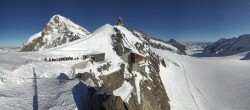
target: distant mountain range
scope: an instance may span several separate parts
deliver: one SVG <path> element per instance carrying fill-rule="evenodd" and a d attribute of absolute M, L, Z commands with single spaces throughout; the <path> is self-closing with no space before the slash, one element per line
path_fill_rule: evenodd
<path fill-rule="evenodd" d="M 211 56 L 219 56 L 232 55 L 244 52 L 250 51 L 250 34 L 244 34 L 246 35 L 242 35 L 236 38 L 232 38 L 228 39 L 223 38 L 210 45 L 206 46 L 203 52 L 203 54 Z"/>
<path fill-rule="evenodd" d="M 54 15 L 49 21 L 45 27 L 42 31 L 30 37 L 22 46 L 20 50 L 21 51 L 36 51 L 49 49 L 57 47 L 62 46 L 71 42 L 78 40 L 87 38 L 91 33 L 85 28 L 78 25 L 74 23 L 70 20 L 60 15 Z M 150 44 L 153 47 L 167 50 L 181 54 L 186 55 L 186 50 L 192 50 L 203 49 L 202 45 L 198 45 L 189 43 L 182 43 L 173 39 L 171 39 L 168 41 L 163 40 L 150 36 L 147 34 L 141 31 L 135 30 L 131 30 L 132 34 L 137 37 L 144 39 L 143 41 Z M 119 25 L 124 26 L 121 17 L 118 21 L 117 25 Z"/>
<path fill-rule="evenodd" d="M 6 101 L 8 108 L 12 108 L 13 99 L 18 100 L 17 103 L 24 100 L 25 96 L 32 104 L 33 87 L 37 93 L 36 97 L 38 97 L 38 109 L 68 109 L 101 110 L 153 110 L 188 109 L 192 110 L 201 109 L 219 109 L 232 104 L 228 103 L 221 106 L 217 103 L 225 100 L 229 97 L 225 96 L 226 91 L 232 90 L 219 85 L 219 83 L 230 84 L 225 86 L 231 88 L 232 83 L 231 78 L 238 76 L 237 72 L 243 68 L 245 73 L 248 72 L 247 62 L 238 60 L 242 58 L 244 60 L 250 59 L 250 52 L 244 58 L 236 56 L 224 59 L 219 57 L 215 58 L 201 58 L 186 56 L 187 52 L 201 52 L 196 50 L 204 50 L 203 55 L 214 56 L 219 56 L 230 55 L 249 51 L 250 47 L 250 35 L 243 35 L 237 38 L 227 39 L 221 39 L 215 43 L 203 42 L 184 43 L 173 39 L 166 41 L 149 35 L 142 31 L 126 29 L 126 25 L 121 17 L 118 18 L 118 22 L 114 25 L 108 24 L 103 25 L 91 33 L 86 29 L 74 23 L 70 20 L 60 15 L 54 15 L 42 31 L 30 37 L 23 45 L 20 49 L 21 52 L 11 52 L 13 49 L 0 49 L 0 60 L 2 63 L 0 67 L 0 73 L 6 73 L 0 84 L 10 84 L 5 81 L 13 81 L 12 88 L 21 87 L 14 90 L 6 86 L 7 92 L 1 93 L 5 96 L 10 96 L 12 97 L 2 97 L 3 102 Z M 19 105 L 27 109 L 31 109 L 32 105 L 26 108 L 28 102 Z M 232 65 L 234 61 L 238 61 L 242 64 L 236 64 Z M 237 98 L 239 94 L 241 98 L 247 96 L 236 93 Z M 224 70 L 225 65 L 232 70 Z M 246 104 L 248 108 L 247 101 L 243 100 L 241 103 Z M 242 79 L 250 75 L 246 74 Z M 33 83 L 38 84 L 36 88 Z M 239 70 L 230 72 L 235 69 Z M 29 79 L 33 77 L 33 81 Z M 217 92 L 210 92 L 215 90 Z M 14 94 L 14 96 L 8 94 Z M 232 58 L 237 57 L 237 59 Z"/>

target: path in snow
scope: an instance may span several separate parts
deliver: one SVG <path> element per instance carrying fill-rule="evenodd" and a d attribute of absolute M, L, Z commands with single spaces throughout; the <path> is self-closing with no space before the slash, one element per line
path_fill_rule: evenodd
<path fill-rule="evenodd" d="M 166 69 L 162 68 L 161 77 L 169 97 L 170 101 L 171 109 L 176 110 L 198 110 L 196 109 L 205 110 L 249 110 L 250 108 L 249 102 L 250 102 L 250 68 L 250 60 L 240 60 L 244 55 L 243 53 L 237 55 L 222 57 L 195 57 L 185 56 L 174 54 L 170 52 L 158 49 L 154 49 L 154 51 L 165 59 L 168 65 Z"/>
<path fill-rule="evenodd" d="M 227 109 L 228 110 L 246 110 L 250 109 L 250 105 L 248 104 L 250 101 L 250 95 L 247 94 L 250 93 L 250 84 L 248 83 L 250 80 L 250 62 L 246 61 L 240 60 L 242 56 L 233 55 L 235 56 L 221 57 L 196 57 L 182 56 L 180 60 L 183 64 L 190 79 L 191 87 L 192 92 L 197 102 L 200 107 L 200 109 L 213 110 Z M 238 83 L 240 82 L 247 82 L 245 83 Z M 236 87 L 233 85 L 238 84 Z"/>
<path fill-rule="evenodd" d="M 196 100 L 194 96 L 190 85 L 191 85 L 190 77 L 189 76 L 185 68 L 185 67 L 177 55 L 177 58 L 179 62 L 183 68 L 185 76 L 189 90 L 191 94 L 193 101 L 194 101 L 197 108 L 200 109 L 199 105 L 198 105 Z"/>

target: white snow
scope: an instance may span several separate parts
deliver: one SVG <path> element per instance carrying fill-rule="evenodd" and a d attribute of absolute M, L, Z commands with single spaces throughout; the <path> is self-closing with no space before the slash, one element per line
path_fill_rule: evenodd
<path fill-rule="evenodd" d="M 97 85 L 95 85 L 93 80 L 90 78 L 87 80 L 82 82 L 87 86 L 90 87 L 95 87 Z"/>
<path fill-rule="evenodd" d="M 0 52 L 0 95 L 1 93 L 0 101 L 1 109 L 31 109 L 38 105 L 37 109 L 73 109 L 77 108 L 77 103 L 86 103 L 87 97 L 87 88 L 84 84 L 80 84 L 78 80 L 68 80 L 72 77 L 71 71 L 71 67 L 76 64 L 82 61 L 78 60 L 71 61 L 51 62 L 44 62 L 40 60 L 46 55 L 46 53 L 32 52 Z M 34 77 L 34 73 L 33 69 L 35 70 L 36 78 Z M 37 100 L 34 99 L 34 96 L 37 96 Z M 34 80 L 36 80 L 37 84 L 34 84 Z M 86 107 L 88 105 L 81 105 Z M 80 91 L 83 94 L 79 94 Z M 77 99 L 81 97 L 83 99 Z"/>
<path fill-rule="evenodd" d="M 95 87 L 93 80 L 89 79 L 83 82 L 76 79 L 69 80 L 74 77 L 74 73 L 80 73 L 89 72 L 98 79 L 102 75 L 107 75 L 120 70 L 120 66 L 123 62 L 113 49 L 111 35 L 115 33 L 114 27 L 127 37 L 123 39 L 125 47 L 129 48 L 134 52 L 139 54 L 138 50 L 134 47 L 136 42 L 142 43 L 141 38 L 136 37 L 128 30 L 121 26 L 112 26 L 108 24 L 101 27 L 89 35 L 78 32 L 79 27 L 72 22 L 65 18 L 58 15 L 61 26 L 62 25 L 71 31 L 85 37 L 76 41 L 51 49 L 35 52 L 0 52 L 0 109 L 31 109 L 37 107 L 41 109 L 87 109 L 87 95 L 88 93 L 87 86 Z M 165 50 L 150 48 L 165 59 L 167 67 L 160 66 L 160 75 L 169 98 L 170 98 L 170 105 L 172 110 L 246 110 L 250 109 L 250 71 L 250 60 L 240 60 L 248 53 L 243 53 L 231 56 L 223 57 L 198 57 L 184 56 Z M 135 88 L 129 82 L 124 81 L 122 86 L 113 91 L 113 94 L 121 97 L 123 101 L 128 102 L 134 88 L 136 89 L 137 99 L 140 104 L 141 102 L 140 85 L 141 81 L 145 79 L 140 73 L 133 71 L 132 75 L 125 68 L 125 79 L 135 77 Z M 82 57 L 80 56 L 101 52 L 105 52 L 105 61 L 101 62 L 91 62 L 87 60 L 60 61 L 56 62 L 44 62 L 43 58 L 74 57 Z M 59 33 L 65 29 L 53 29 L 52 34 L 56 34 L 55 38 L 50 35 L 45 36 L 46 40 L 52 40 L 63 36 Z M 160 44 L 178 51 L 175 47 L 159 41 L 150 39 L 152 43 Z M 96 69 L 108 63 L 111 65 L 108 71 L 104 70 L 100 72 Z M 30 38 L 27 42 L 30 42 L 42 33 L 38 33 Z M 54 27 L 54 16 L 48 24 Z M 103 80 L 98 80 L 99 85 L 103 84 Z M 149 73 L 149 68 L 146 66 L 146 72 Z M 193 54 L 193 51 L 188 51 L 189 55 Z M 81 68 L 76 68 L 76 65 L 81 65 Z M 247 42 L 242 42 L 248 46 Z M 147 89 L 152 90 L 148 86 Z"/>
<path fill-rule="evenodd" d="M 151 90 L 151 88 L 147 86 L 147 89 Z"/>
<path fill-rule="evenodd" d="M 240 60 L 244 55 L 240 54 L 232 56 L 224 57 L 197 57 L 183 56 L 171 53 L 170 52 L 157 49 L 154 49 L 157 53 L 165 58 L 168 62 L 168 68 L 161 67 L 161 77 L 167 92 L 168 96 L 170 99 L 170 105 L 173 110 L 200 110 L 246 110 L 250 108 L 249 104 L 250 100 L 250 96 L 247 94 L 250 92 L 250 88 L 249 84 L 250 78 L 249 68 L 250 62 L 249 60 Z"/>
<path fill-rule="evenodd" d="M 122 100 L 128 103 L 129 99 L 131 96 L 132 90 L 133 92 L 133 87 L 129 82 L 125 81 L 124 81 L 122 86 L 117 89 L 113 91 L 113 93 L 115 96 L 119 96 L 123 99 Z"/>
<path fill-rule="evenodd" d="M 150 41 L 156 44 L 159 44 L 167 47 L 172 49 L 176 52 L 179 51 L 177 48 L 169 44 L 159 41 L 151 39 L 150 40 Z"/>
<path fill-rule="evenodd" d="M 46 49 L 51 48 L 52 45 L 54 45 L 55 41 L 62 41 L 64 36 L 77 36 L 81 38 L 83 38 L 87 37 L 90 33 L 89 31 L 82 27 L 76 24 L 70 20 L 58 14 L 53 16 L 42 31 L 31 36 L 24 45 L 31 43 L 37 38 L 42 37 L 42 33 L 43 35 L 43 42 L 47 43 L 43 46 L 36 49 L 41 50 L 42 50 Z M 69 43 L 70 41 L 70 39 L 68 38 L 64 40 L 66 40 L 66 43 Z M 59 44 L 55 44 L 57 45 L 59 45 Z"/>
<path fill-rule="evenodd" d="M 32 109 L 38 105 L 38 109 L 74 109 L 79 107 L 79 103 L 84 103 L 85 105 L 80 104 L 82 106 L 88 107 L 87 106 L 86 99 L 87 92 L 86 87 L 89 86 L 93 87 L 96 86 L 91 79 L 89 79 L 83 83 L 77 80 L 68 80 L 74 77 L 74 72 L 77 73 L 91 72 L 98 80 L 98 76 L 103 75 L 107 75 L 119 70 L 120 70 L 120 66 L 123 62 L 113 49 L 111 35 L 115 33 L 114 31 L 114 27 L 121 29 L 123 34 L 130 37 L 132 39 L 125 39 L 127 44 L 124 46 L 130 47 L 135 50 L 134 43 L 139 40 L 133 36 L 131 32 L 122 27 L 117 26 L 113 26 L 106 24 L 95 31 L 91 34 L 79 40 L 54 48 L 46 50 L 35 52 L 1 52 L 0 57 L 0 97 L 0 104 L 2 104 L 1 108 L 6 109 Z M 96 53 L 100 53 L 101 52 L 105 52 L 105 61 L 101 62 L 91 62 L 87 60 L 60 61 L 50 62 L 43 62 L 44 58 L 76 57 L 80 57 L 84 55 Z M 114 91 L 114 94 L 121 97 L 125 102 L 128 102 L 130 97 L 133 90 L 133 86 L 129 83 L 125 81 L 121 87 Z M 108 71 L 105 70 L 101 72 L 97 72 L 97 68 L 103 65 L 108 63 L 108 61 L 111 65 Z M 75 70 L 71 70 L 78 64 L 86 65 L 85 67 L 79 68 L 75 68 Z M 36 94 L 38 100 L 34 100 L 32 96 Z M 125 76 L 128 78 L 132 76 L 126 71 L 124 72 L 128 73 Z M 34 79 L 34 69 L 36 74 Z M 34 81 L 36 79 L 36 85 L 35 87 Z M 99 81 L 100 85 L 104 82 Z M 84 93 L 78 93 L 82 91 Z M 37 90 L 33 89 L 37 88 Z"/>
<path fill-rule="evenodd" d="M 134 72 L 132 73 L 136 75 L 135 79 L 136 91 L 137 95 L 137 99 L 140 105 L 141 102 L 141 98 L 140 89 L 140 83 L 142 79 L 143 81 L 143 76 L 138 72 Z"/>
<path fill-rule="evenodd" d="M 27 40 L 26 44 L 29 43 L 33 42 L 31 41 L 39 37 L 41 37 L 41 33 L 43 32 L 38 32 L 40 33 L 37 33 L 33 35 Z"/>

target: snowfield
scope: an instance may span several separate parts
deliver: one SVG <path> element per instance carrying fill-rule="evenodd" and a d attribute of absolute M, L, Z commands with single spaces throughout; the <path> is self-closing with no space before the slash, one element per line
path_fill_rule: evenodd
<path fill-rule="evenodd" d="M 167 64 L 167 68 L 163 67 L 160 67 L 160 74 L 170 101 L 171 109 L 176 110 L 237 110 L 246 110 L 250 109 L 249 101 L 250 102 L 250 60 L 240 60 L 248 53 L 243 53 L 231 56 L 223 57 L 197 57 L 180 55 L 164 50 L 152 48 L 155 52 L 164 58 Z M 0 101 L 1 109 L 31 109 L 35 107 L 39 109 L 68 109 L 83 108 L 87 106 L 81 103 L 87 104 L 87 84 L 95 86 L 90 82 L 85 82 L 85 84 L 76 79 L 70 80 L 72 78 L 71 67 L 81 62 L 80 60 L 53 62 L 43 62 L 42 59 L 47 55 L 53 56 L 53 54 L 57 55 L 62 52 L 69 52 L 66 50 L 62 50 L 59 52 L 48 50 L 48 52 L 1 52 L 0 57 Z M 114 91 L 115 95 L 121 96 L 123 100 L 128 101 L 131 92 L 133 88 L 129 83 L 124 82 L 123 86 Z M 193 52 L 187 52 L 191 55 L 193 53 L 197 54 L 197 51 Z M 35 95 L 38 100 L 33 100 Z M 136 79 L 138 83 L 142 79 Z"/>
<path fill-rule="evenodd" d="M 157 53 L 164 58 L 167 63 L 167 68 L 161 67 L 161 77 L 169 97 L 170 101 L 171 109 L 176 110 L 225 110 L 246 110 L 250 108 L 249 101 L 250 103 L 250 60 L 241 60 L 247 53 L 238 54 L 233 56 L 223 57 L 196 57 L 179 55 L 168 51 L 157 49 L 152 49 Z M 82 83 L 78 79 L 70 80 L 72 75 L 71 71 L 71 67 L 80 62 L 79 60 L 58 62 L 44 62 L 40 60 L 42 59 L 46 53 L 34 52 L 26 52 L 22 53 L 16 52 L 1 52 L 0 57 L 0 75 L 1 80 L 0 85 L 0 101 L 1 109 L 31 109 L 37 106 L 40 109 L 68 109 L 83 108 L 88 105 L 79 104 L 87 100 L 87 86 Z M 128 99 L 133 88 L 129 83 L 124 82 L 123 86 L 114 91 L 115 95 L 121 96 L 124 100 Z M 34 99 L 34 96 L 37 96 L 37 103 Z M 34 79 L 34 71 L 36 75 Z M 35 80 L 36 85 L 33 84 Z"/>
<path fill-rule="evenodd" d="M 32 109 L 36 110 L 45 109 L 52 109 L 56 110 L 61 109 L 70 110 L 79 109 L 88 110 L 88 87 L 93 87 L 97 86 L 92 79 L 87 79 L 84 83 L 75 78 L 75 73 L 83 73 L 88 72 L 93 75 L 96 79 L 103 75 L 108 75 L 120 70 L 122 62 L 128 67 L 128 63 L 124 62 L 117 54 L 114 49 L 114 44 L 118 42 L 111 38 L 112 35 L 118 32 L 123 36 L 122 41 L 124 42 L 123 47 L 129 48 L 135 53 L 141 55 L 134 45 L 137 43 L 143 43 L 142 37 L 137 37 L 124 27 L 117 25 L 114 26 L 107 24 L 95 30 L 92 34 L 87 34 L 80 39 L 51 49 L 33 52 L 0 51 L 0 109 L 9 110 L 24 109 L 22 110 Z M 152 48 L 149 46 L 144 47 L 145 50 L 149 48 L 158 54 L 166 63 L 166 68 L 160 65 L 160 75 L 164 86 L 170 100 L 170 105 L 172 110 L 250 110 L 250 62 L 249 58 L 250 54 L 246 52 L 230 56 L 218 57 L 204 57 L 199 53 L 202 51 L 191 51 L 187 52 L 189 56 L 181 55 L 177 54 L 178 49 L 168 44 L 154 40 L 150 41 L 156 44 L 161 44 L 174 50 L 174 52 L 166 50 Z M 128 81 L 124 81 L 122 86 L 113 90 L 113 94 L 120 97 L 124 102 L 128 102 L 134 89 L 135 90 L 139 104 L 141 104 L 143 98 L 140 87 L 141 82 L 147 78 L 134 70 L 131 75 L 126 68 L 124 72 L 125 80 L 134 77 L 135 86 Z M 80 59 L 83 55 L 94 54 L 97 53 L 105 53 L 105 61 L 99 62 L 91 62 L 86 59 Z M 61 61 L 45 62 L 43 58 L 60 58 L 67 57 L 79 58 L 79 60 Z M 99 71 L 96 69 L 106 64 L 110 64 L 108 70 Z M 102 80 L 98 80 L 98 85 L 102 85 Z M 149 73 L 149 68 L 146 67 L 146 72 Z M 151 90 L 151 88 L 147 86 L 147 89 Z M 141 56 L 147 56 L 147 53 Z M 34 35 L 31 39 L 35 37 Z"/>
<path fill-rule="evenodd" d="M 81 61 L 77 60 L 72 61 L 50 62 L 43 62 L 42 58 L 46 55 L 38 52 L 1 52 L 0 55 L 0 91 L 0 101 L 1 109 L 9 110 L 12 109 L 21 109 L 25 110 L 30 109 L 55 109 L 53 110 L 62 109 L 74 109 L 76 108 L 87 109 L 87 101 L 87 94 L 88 90 L 86 85 L 85 85 L 77 79 L 70 80 L 71 76 L 72 78 L 71 67 Z"/>
<path fill-rule="evenodd" d="M 161 76 L 165 87 L 167 92 L 170 99 L 170 104 L 172 109 L 177 110 L 249 110 L 250 108 L 249 101 L 250 103 L 250 60 L 239 60 L 244 57 L 246 53 L 238 54 L 233 56 L 221 57 L 200 57 L 182 56 L 158 49 L 154 49 L 155 51 L 169 61 L 167 69 L 161 68 Z"/>
<path fill-rule="evenodd" d="M 73 79 L 75 74 L 72 69 L 75 65 L 81 63 L 87 67 L 78 69 L 80 68 L 75 69 L 75 73 L 80 73 L 89 72 L 91 68 L 95 74 L 96 79 L 100 75 L 107 75 L 119 70 L 120 66 L 123 61 L 116 53 L 113 49 L 112 40 L 110 36 L 114 33 L 114 27 L 120 29 L 127 36 L 131 39 L 126 39 L 126 44 L 125 46 L 130 48 L 137 53 L 140 53 L 135 49 L 133 41 L 140 42 L 138 38 L 132 36 L 131 32 L 125 28 L 120 26 L 113 26 L 106 24 L 95 31 L 90 35 L 77 41 L 73 42 L 51 49 L 41 51 L 33 52 L 0 52 L 0 102 L 5 106 L 0 106 L 6 109 L 76 109 L 88 109 L 87 103 L 87 99 L 88 91 L 87 86 L 95 86 L 92 80 L 88 80 L 83 83 L 77 79 Z M 103 63 L 99 63 L 93 62 L 93 64 L 87 61 L 81 60 L 62 61 L 48 62 L 42 61 L 46 58 L 75 57 L 81 58 L 83 54 L 84 55 L 95 53 L 99 53 L 101 52 L 105 52 L 105 62 Z M 124 82 L 123 86 L 114 91 L 114 95 L 121 96 L 124 101 L 128 101 L 132 93 L 133 87 L 129 82 Z M 98 72 L 97 68 L 108 62 L 111 64 L 109 71 Z"/>

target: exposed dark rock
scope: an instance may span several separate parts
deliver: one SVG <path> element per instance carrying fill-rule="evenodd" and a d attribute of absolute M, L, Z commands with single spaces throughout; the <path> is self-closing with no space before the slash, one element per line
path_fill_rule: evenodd
<path fill-rule="evenodd" d="M 87 81 L 88 79 L 92 79 L 94 83 L 98 88 L 99 86 L 98 81 L 99 80 L 95 78 L 92 74 L 88 72 L 84 72 L 82 75 L 80 72 L 79 77 L 82 81 Z"/>
<path fill-rule="evenodd" d="M 120 96 L 108 95 L 104 93 L 105 94 L 96 94 L 90 97 L 92 98 L 90 99 L 91 101 L 90 106 L 91 110 L 126 110 L 125 104 L 124 103 Z"/>
<path fill-rule="evenodd" d="M 163 43 L 165 43 L 171 45 L 172 45 L 172 44 L 167 41 L 162 40 L 157 38 L 152 37 L 141 31 L 133 30 L 131 30 L 132 34 L 137 37 L 139 38 L 142 37 L 145 41 L 143 42 L 151 46 L 152 47 L 159 49 L 167 50 L 173 52 L 180 54 L 186 54 L 182 51 L 180 51 L 179 48 L 177 48 L 179 51 L 176 52 L 174 49 L 168 47 L 161 44 L 155 43 L 151 41 L 151 39 L 154 40 L 159 41 Z M 139 33 L 140 33 L 140 35 L 136 34 Z M 173 45 L 174 46 L 175 48 L 175 45 Z"/>
<path fill-rule="evenodd" d="M 153 82 L 150 80 L 144 80 L 144 81 L 140 83 L 141 91 L 141 99 L 142 109 L 145 110 L 145 109 L 150 110 L 170 110 L 170 106 L 168 102 L 169 100 L 166 92 L 162 82 L 159 74 L 160 70 L 159 71 L 160 62 L 160 58 L 157 54 L 152 51 L 149 51 L 149 55 L 150 54 L 148 59 L 149 61 L 149 66 L 148 64 L 149 70 L 149 76 L 153 81 Z M 151 88 L 150 90 L 147 88 Z"/>
<path fill-rule="evenodd" d="M 106 110 L 126 110 L 126 108 L 123 101 L 120 96 L 109 95 L 107 98 L 108 99 L 104 102 L 104 106 Z"/>
<path fill-rule="evenodd" d="M 117 25 L 119 25 L 125 27 L 123 21 L 121 17 L 119 17 L 118 20 Z"/>
<path fill-rule="evenodd" d="M 107 91 L 112 91 L 122 86 L 123 83 L 125 79 L 124 80 L 124 76 L 125 64 L 121 64 L 120 68 L 121 68 L 120 70 L 109 75 L 105 75 L 98 77 L 104 82 L 100 90 L 104 92 Z"/>
<path fill-rule="evenodd" d="M 162 58 L 161 63 L 165 68 L 166 66 L 166 64 L 164 59 L 163 60 Z"/>
<path fill-rule="evenodd" d="M 99 72 L 106 71 L 104 70 L 108 71 L 111 65 L 109 64 L 111 63 L 108 63 L 101 66 L 102 67 L 97 68 L 97 71 Z"/>
<path fill-rule="evenodd" d="M 36 51 L 41 47 L 45 45 L 45 42 L 43 40 L 43 36 L 42 36 L 40 37 L 39 37 L 35 39 L 30 43 L 26 45 L 22 45 L 24 46 L 19 50 L 23 52 L 28 51 Z"/>
<path fill-rule="evenodd" d="M 121 31 L 116 28 L 114 28 L 114 29 L 116 33 L 117 34 L 113 34 L 111 37 L 113 42 L 113 47 L 115 48 L 113 48 L 116 52 L 118 56 L 122 56 L 120 55 L 124 54 L 125 50 L 123 44 L 124 46 L 123 41 L 123 37 L 124 35 L 120 32 Z"/>
<path fill-rule="evenodd" d="M 173 46 L 177 48 L 180 52 L 180 54 L 185 55 L 186 55 L 185 49 L 186 51 L 186 46 L 184 44 L 173 39 L 170 39 L 168 42 Z"/>

